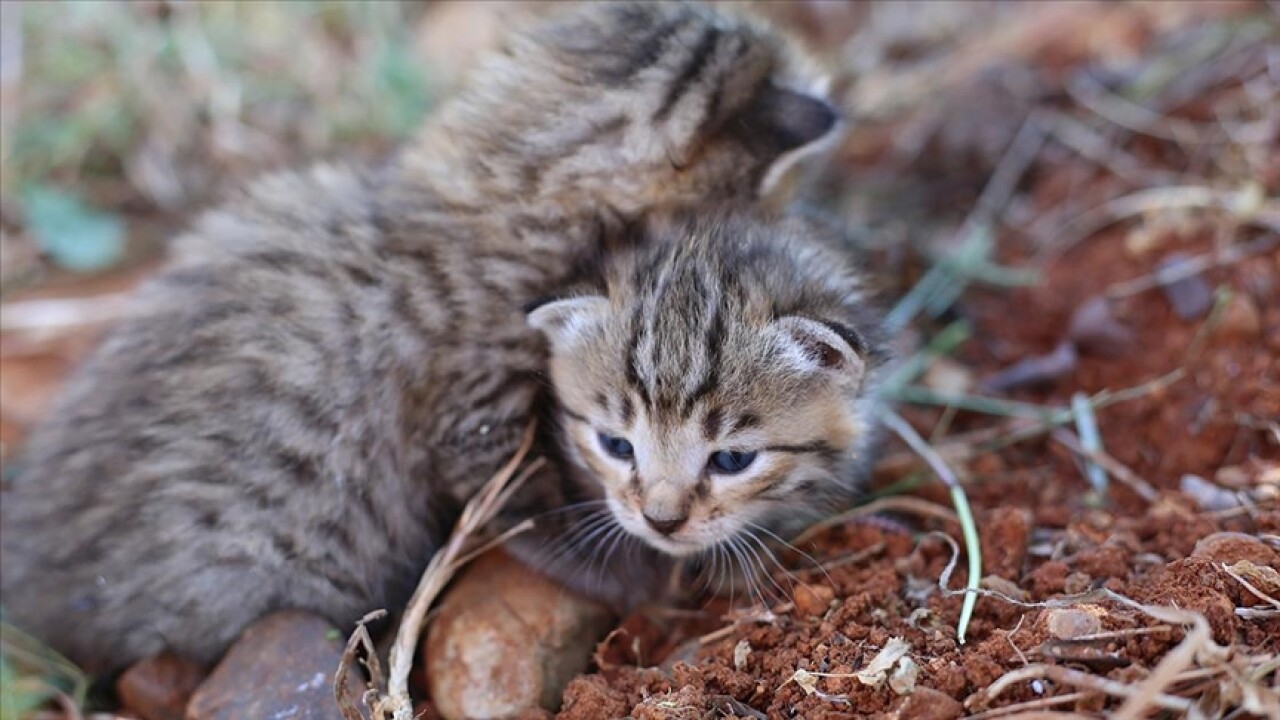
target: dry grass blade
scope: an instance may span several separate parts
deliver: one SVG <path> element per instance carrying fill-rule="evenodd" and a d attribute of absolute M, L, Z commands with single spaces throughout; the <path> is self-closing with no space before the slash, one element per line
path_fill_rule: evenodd
<path fill-rule="evenodd" d="M 944 506 L 919 498 L 907 496 L 891 496 L 876 500 L 843 513 L 825 519 L 811 526 L 791 540 L 792 544 L 798 546 L 811 539 L 823 531 L 858 518 L 868 517 L 882 512 L 900 512 L 952 522 L 959 522 L 956 514 Z"/>
<path fill-rule="evenodd" d="M 1094 691 L 1113 696 L 1128 698 L 1126 706 L 1138 700 L 1143 711 L 1155 707 L 1191 714 L 1194 710 L 1194 702 L 1188 699 L 1159 693 L 1149 693 L 1142 691 L 1146 683 L 1136 686 L 1067 667 L 1055 665 L 1034 664 L 1005 674 L 979 694 L 986 701 L 993 700 L 1016 683 L 1043 678 L 1062 684 Z"/>
<path fill-rule="evenodd" d="M 993 718 L 1027 717 L 1045 715 L 1056 717 L 1072 717 L 1071 713 L 1041 713 L 1032 711 L 1041 711 L 1052 706 L 1070 704 L 1089 697 L 1092 693 L 1082 691 L 1033 700 L 974 714 L 968 716 L 970 720 L 989 720 Z"/>
<path fill-rule="evenodd" d="M 542 459 L 534 460 L 517 475 L 517 471 L 531 448 L 534 440 L 534 424 L 530 423 L 516 453 L 466 505 L 447 542 L 432 558 L 406 608 L 390 652 L 386 693 L 367 692 L 365 704 L 373 710 L 373 717 L 378 719 L 411 720 L 414 716 L 412 703 L 408 690 L 408 680 L 414 655 L 428 611 L 436 598 L 456 572 L 479 552 L 502 542 L 532 526 L 529 520 L 486 542 L 479 551 L 469 547 L 476 536 L 514 493 L 542 465 Z M 335 683 L 335 695 L 341 704 L 345 698 L 344 717 L 352 720 L 350 702 L 341 686 Z M 348 654 L 353 654 L 353 644 L 362 642 L 356 637 L 362 633 L 367 637 L 362 621 L 348 645 Z"/>
<path fill-rule="evenodd" d="M 1258 199 L 1256 191 L 1250 188 L 1233 192 L 1202 186 L 1171 186 L 1144 189 L 1112 199 L 1071 220 L 1044 241 L 1041 262 L 1046 267 L 1061 258 L 1068 249 L 1097 232 L 1119 221 L 1154 211 L 1181 209 L 1210 209 L 1226 212 L 1240 221 L 1266 228 L 1275 232 L 1280 231 L 1280 208 L 1273 202 Z"/>

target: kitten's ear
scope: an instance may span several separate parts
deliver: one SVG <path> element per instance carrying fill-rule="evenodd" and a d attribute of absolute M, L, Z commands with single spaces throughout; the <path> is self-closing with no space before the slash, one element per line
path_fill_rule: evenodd
<path fill-rule="evenodd" d="M 839 120 L 838 112 L 826 101 L 818 97 L 768 83 L 741 112 L 733 124 L 744 140 L 780 155 L 813 143 L 825 137 L 834 130 Z"/>
<path fill-rule="evenodd" d="M 528 324 L 543 333 L 551 342 L 554 347 L 568 347 L 589 334 L 604 317 L 609 303 L 603 296 L 585 296 L 548 301 L 529 310 L 527 317 Z"/>
<path fill-rule="evenodd" d="M 846 382 L 858 385 L 866 371 L 866 345 L 855 330 L 842 324 L 789 315 L 774 322 L 773 327 L 777 332 L 783 361 L 802 374 L 831 373 Z"/>

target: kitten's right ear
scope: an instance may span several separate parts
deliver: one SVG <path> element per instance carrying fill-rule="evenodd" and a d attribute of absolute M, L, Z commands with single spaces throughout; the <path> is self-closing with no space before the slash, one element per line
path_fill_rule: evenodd
<path fill-rule="evenodd" d="M 822 98 L 767 83 L 740 113 L 733 124 L 744 140 L 779 155 L 798 149 L 822 139 L 834 130 L 839 120 L 838 112 Z"/>
<path fill-rule="evenodd" d="M 803 375 L 828 373 L 855 385 L 861 381 L 867 370 L 867 363 L 864 357 L 867 352 L 865 343 L 856 331 L 842 324 L 798 316 L 786 316 L 775 321 L 772 326 L 778 334 L 779 346 L 784 362 Z"/>
<path fill-rule="evenodd" d="M 530 326 L 542 332 L 555 347 L 568 347 L 575 344 L 590 333 L 604 319 L 608 306 L 607 298 L 599 296 L 586 296 L 553 300 L 538 305 L 528 310 L 527 321 Z"/>

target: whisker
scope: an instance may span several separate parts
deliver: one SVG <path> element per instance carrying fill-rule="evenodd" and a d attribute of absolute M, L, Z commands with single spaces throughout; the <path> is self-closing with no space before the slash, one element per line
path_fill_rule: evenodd
<path fill-rule="evenodd" d="M 749 553 L 755 560 L 760 572 L 773 586 L 779 592 L 779 600 L 791 598 L 790 596 L 778 583 L 771 572 L 769 572 L 762 558 L 750 543 L 744 541 L 742 545 L 745 551 Z M 742 537 L 760 541 L 755 536 L 745 532 Z M 763 583 L 761 586 L 764 589 Z"/>
<path fill-rule="evenodd" d="M 568 531 L 564 535 L 562 543 L 548 562 L 548 566 L 557 566 L 572 555 L 579 552 L 584 544 L 596 537 L 608 526 L 611 516 L 607 513 L 600 513 L 579 521 Z"/>
<path fill-rule="evenodd" d="M 823 565 L 819 562 L 811 555 L 785 540 L 767 528 L 751 521 L 746 522 L 753 528 L 759 530 L 799 555 L 813 565 L 825 578 L 830 587 L 834 588 L 836 584 Z"/>
<path fill-rule="evenodd" d="M 583 501 L 551 509 L 532 515 L 528 519 L 535 520 L 568 512 L 607 505 L 607 500 L 602 499 L 598 500 L 593 500 Z"/>
<path fill-rule="evenodd" d="M 610 559 L 617 548 L 618 544 L 624 540 L 628 534 L 620 526 L 614 525 L 618 532 L 614 532 L 602 557 L 601 564 L 599 570 L 596 574 L 597 580 L 597 591 L 601 590 L 603 582 L 604 576 L 608 569 Z"/>
<path fill-rule="evenodd" d="M 737 537 L 731 538 L 729 547 L 738 559 L 738 560 L 748 584 L 748 588 L 753 604 L 757 598 L 764 609 L 768 610 L 768 604 L 763 592 L 756 581 L 751 565 L 745 553 L 742 549 L 741 542 Z"/>
<path fill-rule="evenodd" d="M 584 559 L 579 552 L 577 565 L 574 570 L 573 575 L 575 579 L 584 575 L 590 580 L 595 560 L 603 548 L 603 541 L 607 541 L 618 528 L 615 524 L 604 524 L 592 532 L 589 538 L 584 542 L 590 542 L 598 537 L 602 542 L 593 542 L 590 553 L 588 553 Z"/>
<path fill-rule="evenodd" d="M 716 564 L 718 577 L 717 586 L 717 594 L 721 594 L 723 590 L 723 586 L 727 576 L 731 570 L 730 563 L 726 550 L 720 544 L 715 547 L 716 553 Z M 732 605 L 734 587 L 730 584 L 730 604 Z"/>
<path fill-rule="evenodd" d="M 787 583 L 791 585 L 791 597 L 795 594 L 796 583 L 804 584 L 803 580 L 797 578 L 791 570 L 787 570 L 771 547 L 761 539 L 751 532 L 741 533 L 752 540 L 757 544 L 775 568 L 782 571 L 782 574 L 786 576 Z M 775 580 L 773 573 L 769 573 L 769 576 Z"/>

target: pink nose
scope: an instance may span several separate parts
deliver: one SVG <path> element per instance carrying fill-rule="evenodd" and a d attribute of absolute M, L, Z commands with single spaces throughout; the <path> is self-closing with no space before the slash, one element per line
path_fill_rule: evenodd
<path fill-rule="evenodd" d="M 667 537 L 685 525 L 688 519 L 688 515 L 665 519 L 656 519 L 644 513 L 644 518 L 647 524 L 657 532 Z"/>

